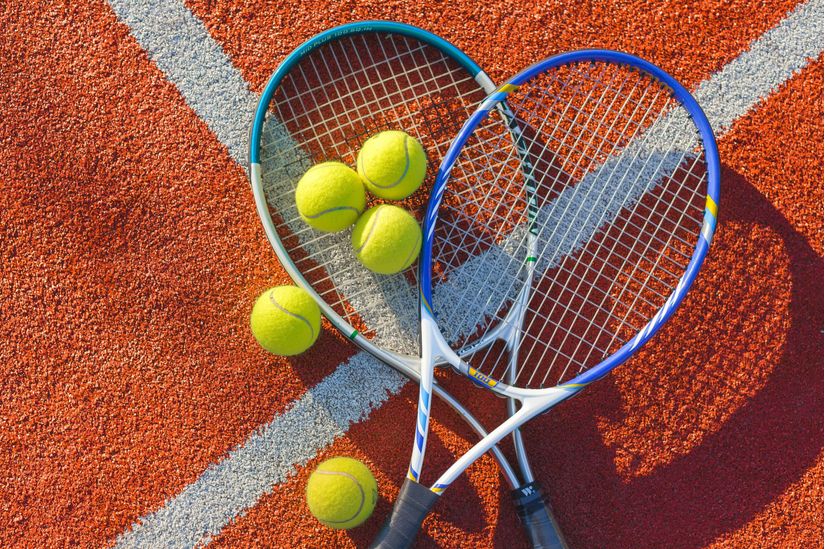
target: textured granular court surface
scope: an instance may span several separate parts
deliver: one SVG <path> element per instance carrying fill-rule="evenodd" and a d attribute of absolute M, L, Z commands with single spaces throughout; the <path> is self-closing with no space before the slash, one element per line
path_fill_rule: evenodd
<path fill-rule="evenodd" d="M 608 47 L 641 55 L 667 69 L 695 92 L 717 126 L 723 171 L 719 230 L 705 268 L 678 314 L 642 353 L 601 383 L 525 428 L 529 450 L 572 548 L 685 547 L 823 547 L 823 108 L 822 1 L 570 2 L 340 2 L 324 7 L 312 3 L 221 0 L 77 0 L 8 4 L 0 11 L 0 547 L 192 546 L 358 547 L 367 545 L 388 511 L 407 467 L 417 389 L 362 356 L 328 326 L 311 352 L 291 360 L 269 356 L 257 346 L 246 325 L 254 299 L 264 288 L 289 281 L 264 237 L 244 171 L 246 136 L 253 103 L 273 69 L 298 43 L 335 24 L 364 19 L 395 19 L 433 30 L 461 47 L 499 80 L 548 55 L 582 47 Z M 419 538 L 422 547 L 517 547 L 526 544 L 493 460 L 485 456 L 447 492 Z M 310 517 L 302 501 L 305 480 L 318 461 L 341 453 L 366 461 L 376 474 L 382 498 L 372 519 L 352 532 L 332 532 Z M 468 448 L 474 437 L 445 407 L 436 405 L 429 464 L 434 471 Z M 502 405 L 456 379 L 444 381 L 489 424 L 501 420 Z"/>

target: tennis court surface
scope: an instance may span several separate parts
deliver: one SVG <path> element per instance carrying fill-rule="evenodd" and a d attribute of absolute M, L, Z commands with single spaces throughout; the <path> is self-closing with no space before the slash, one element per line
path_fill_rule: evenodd
<path fill-rule="evenodd" d="M 611 48 L 644 57 L 668 71 L 694 93 L 715 130 L 723 166 L 718 230 L 705 265 L 684 303 L 653 341 L 609 377 L 523 428 L 531 460 L 571 548 L 823 547 L 823 0 L 746 2 L 497 2 L 337 2 L 333 4 L 223 0 L 76 0 L 11 4 L 0 10 L 0 450 L 0 544 L 4 547 L 366 547 L 388 514 L 407 468 L 418 394 L 416 385 L 366 356 L 328 325 L 311 351 L 288 360 L 265 353 L 248 330 L 251 305 L 265 288 L 291 282 L 264 235 L 246 173 L 248 132 L 257 99 L 272 72 L 295 47 L 323 30 L 352 20 L 391 19 L 419 26 L 455 43 L 499 82 L 546 56 L 581 48 Z M 522 547 L 526 541 L 494 459 L 485 455 L 445 493 L 417 540 L 421 547 Z M 328 530 L 310 515 L 304 503 L 305 481 L 318 462 L 336 455 L 350 455 L 371 466 L 382 496 L 371 520 L 351 531 Z M 444 469 L 471 446 L 476 436 L 439 402 L 434 407 L 427 458 L 429 471 Z M 487 425 L 498 425 L 506 412 L 498 399 L 440 372 L 438 379 Z"/>

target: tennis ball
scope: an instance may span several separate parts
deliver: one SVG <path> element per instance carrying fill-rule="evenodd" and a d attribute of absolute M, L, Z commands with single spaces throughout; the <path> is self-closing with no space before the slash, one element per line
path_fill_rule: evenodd
<path fill-rule="evenodd" d="M 295 193 L 296 206 L 302 219 L 315 229 L 326 232 L 337 232 L 345 229 L 354 223 L 365 208 L 365 193 L 361 179 L 355 171 L 340 162 L 324 162 L 309 169 L 298 182 Z"/>
<path fill-rule="evenodd" d="M 420 143 L 412 137 L 401 131 L 384 131 L 368 139 L 361 148 L 357 158 L 357 170 L 369 190 L 378 197 L 391 200 L 404 199 L 418 189 L 424 181 L 427 165 L 426 153 Z"/>
<path fill-rule="evenodd" d="M 336 529 L 348 529 L 358 526 L 371 516 L 377 501 L 377 484 L 370 470 L 362 462 L 348 457 L 335 457 L 321 463 L 308 480 L 306 491 L 307 504 L 312 514 L 326 526 Z"/>
<path fill-rule="evenodd" d="M 288 356 L 300 354 L 309 348 L 316 340 L 320 332 L 320 310 L 314 299 L 304 290 L 296 286 L 279 286 L 268 289 L 258 298 L 253 307 L 250 319 L 250 324 L 253 335 L 262 347 L 273 354 Z"/>
<path fill-rule="evenodd" d="M 410 266 L 419 254 L 422 236 L 420 227 L 414 217 L 400 207 L 384 204 L 369 209 L 358 219 L 351 235 L 351 240 L 356 256 L 363 265 L 374 272 L 382 274 L 394 274 Z"/>

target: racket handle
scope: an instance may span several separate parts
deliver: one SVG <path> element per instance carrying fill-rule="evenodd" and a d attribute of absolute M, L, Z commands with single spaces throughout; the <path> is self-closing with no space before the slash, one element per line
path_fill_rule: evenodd
<path fill-rule="evenodd" d="M 544 494 L 537 480 L 523 485 L 511 492 L 520 519 L 525 529 L 531 545 L 532 549 L 569 549 L 551 512 L 544 500 Z"/>
<path fill-rule="evenodd" d="M 427 487 L 407 478 L 402 486 L 390 516 L 370 546 L 371 549 L 406 549 L 412 546 L 416 536 L 424 520 L 440 496 Z"/>

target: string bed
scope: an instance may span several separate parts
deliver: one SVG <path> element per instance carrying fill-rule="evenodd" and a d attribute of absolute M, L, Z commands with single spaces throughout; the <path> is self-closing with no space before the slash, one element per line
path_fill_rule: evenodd
<path fill-rule="evenodd" d="M 430 165 L 424 186 L 401 204 L 421 219 L 436 168 L 462 123 L 485 96 L 481 87 L 463 67 L 435 47 L 406 36 L 372 33 L 341 37 L 311 52 L 289 71 L 274 94 L 262 133 L 261 156 L 263 185 L 273 222 L 287 253 L 309 284 L 342 318 L 377 345 L 396 352 L 417 356 L 419 327 L 416 264 L 404 272 L 390 276 L 371 273 L 357 261 L 350 245 L 350 230 L 334 234 L 315 231 L 301 220 L 294 203 L 295 185 L 310 166 L 333 159 L 353 167 L 362 143 L 382 130 L 402 130 L 420 140 L 426 151 Z M 375 203 L 369 197 L 367 208 Z"/>
<path fill-rule="evenodd" d="M 698 130 L 670 89 L 646 73 L 613 63 L 590 62 L 568 65 L 537 75 L 507 97 L 522 140 L 518 144 L 501 118 L 489 115 L 468 139 L 450 173 L 435 230 L 433 249 L 433 306 L 441 332 L 456 350 L 494 339 L 512 327 L 518 367 L 510 372 L 509 352 L 503 341 L 481 349 L 468 359 L 472 365 L 493 379 L 530 389 L 557 385 L 602 362 L 638 333 L 659 310 L 676 287 L 692 255 L 702 224 L 707 184 L 707 168 Z"/>

